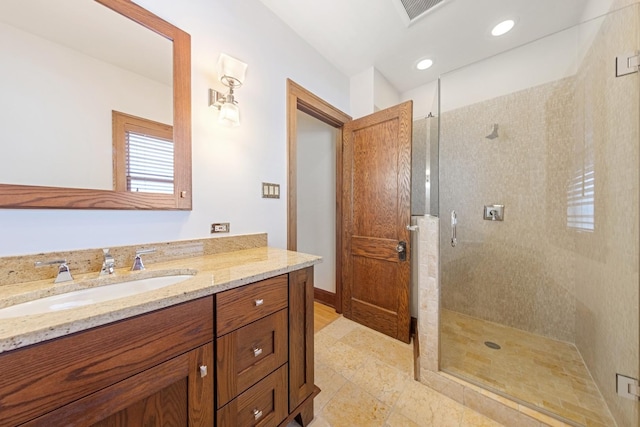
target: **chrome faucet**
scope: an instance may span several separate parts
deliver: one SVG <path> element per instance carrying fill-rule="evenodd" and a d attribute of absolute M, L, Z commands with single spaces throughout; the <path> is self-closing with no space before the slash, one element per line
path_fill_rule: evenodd
<path fill-rule="evenodd" d="M 51 265 L 59 265 L 58 269 L 58 273 L 54 283 L 66 282 L 67 281 L 72 281 L 73 279 L 71 275 L 70 270 L 67 264 L 67 259 L 62 260 L 40 261 L 35 262 L 35 267 L 41 267 Z"/>
<path fill-rule="evenodd" d="M 144 254 L 156 252 L 155 248 L 151 249 L 143 250 L 137 250 L 136 253 L 134 260 L 134 263 L 131 269 L 133 271 L 144 270 L 145 268 L 142 261 L 141 255 Z"/>
<path fill-rule="evenodd" d="M 115 269 L 115 261 L 111 254 L 109 249 L 103 249 L 104 260 L 100 272 L 100 276 L 113 274 Z"/>

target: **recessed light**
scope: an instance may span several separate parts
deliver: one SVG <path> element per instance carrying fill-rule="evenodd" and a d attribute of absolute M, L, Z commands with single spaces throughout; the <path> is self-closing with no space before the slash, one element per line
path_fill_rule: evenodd
<path fill-rule="evenodd" d="M 419 70 L 425 70 L 429 68 L 433 65 L 433 61 L 430 59 L 422 59 L 416 64 L 416 68 Z"/>
<path fill-rule="evenodd" d="M 513 28 L 515 24 L 514 20 L 509 19 L 499 23 L 492 29 L 491 34 L 494 36 L 499 36 L 503 35 L 508 32 Z"/>

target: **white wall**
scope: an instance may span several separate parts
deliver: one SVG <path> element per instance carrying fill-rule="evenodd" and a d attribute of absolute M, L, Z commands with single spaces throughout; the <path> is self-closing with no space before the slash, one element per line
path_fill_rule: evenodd
<path fill-rule="evenodd" d="M 374 106 L 376 112 L 396 105 L 400 103 L 400 97 L 398 92 L 380 72 L 376 69 L 374 72 L 374 85 L 373 89 L 374 93 Z"/>
<path fill-rule="evenodd" d="M 298 110 L 297 172 L 297 251 L 319 255 L 323 257 L 322 263 L 315 266 L 314 287 L 335 293 L 336 239 L 336 146 L 337 130 L 330 126 L 299 111 Z"/>
<path fill-rule="evenodd" d="M 614 4 L 613 0 L 588 0 L 586 6 L 584 7 L 583 14 L 581 20 L 583 22 L 597 16 L 600 16 L 604 14 L 617 7 L 622 7 L 624 2 L 617 0 L 618 4 Z M 628 1 L 625 3 L 629 3 Z"/>
<path fill-rule="evenodd" d="M 399 93 L 377 69 L 370 67 L 355 75 L 351 76 L 350 80 L 351 114 L 353 118 L 360 118 L 373 113 L 398 104 L 401 102 Z"/>
<path fill-rule="evenodd" d="M 355 119 L 371 114 L 375 111 L 374 106 L 374 79 L 375 69 L 371 67 L 355 75 L 350 77 L 350 96 L 351 116 Z"/>
<path fill-rule="evenodd" d="M 0 69 L 0 89 L 2 93 L 3 112 L 0 116 L 0 127 L 3 139 L 12 145 L 10 155 L 0 156 L 0 183 L 103 189 L 113 189 L 112 134 L 112 109 L 172 125 L 172 87 L 5 24 L 0 23 L 0 39 L 12 42 L 0 44 L 0 57 L 3 63 Z M 165 60 L 171 61 L 170 50 Z"/>
<path fill-rule="evenodd" d="M 290 78 L 343 111 L 349 112 L 349 79 L 340 73 L 258 1 L 192 0 L 186 3 L 169 0 L 137 0 L 139 4 L 191 34 L 192 48 L 193 210 L 186 212 L 31 210 L 0 210 L 0 256 L 52 251 L 207 237 L 211 222 L 230 222 L 232 234 L 268 232 L 270 246 L 286 247 L 286 79 Z M 225 128 L 216 123 L 216 111 L 207 105 L 208 87 L 220 87 L 215 78 L 215 63 L 220 52 L 225 52 L 249 64 L 246 82 L 237 92 L 242 122 L 240 128 Z M 261 199 L 260 193 L 262 181 L 281 183 L 281 199 Z"/>
<path fill-rule="evenodd" d="M 442 112 L 494 98 L 561 79 L 575 74 L 577 63 L 577 51 L 579 30 L 575 27 L 521 47 L 446 74 L 441 77 L 441 108 Z"/>
<path fill-rule="evenodd" d="M 401 94 L 401 101 L 413 100 L 413 118 L 416 119 L 427 117 L 431 112 L 434 116 L 438 114 L 438 108 L 437 89 L 438 83 L 437 81 L 433 81 L 414 89 L 405 92 Z"/>

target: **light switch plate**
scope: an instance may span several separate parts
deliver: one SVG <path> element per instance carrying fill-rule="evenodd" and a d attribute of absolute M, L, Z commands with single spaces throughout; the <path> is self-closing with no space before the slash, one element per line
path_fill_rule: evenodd
<path fill-rule="evenodd" d="M 279 184 L 271 183 L 267 183 L 263 182 L 262 185 L 262 197 L 265 198 L 272 198 L 279 199 L 280 197 L 280 186 Z"/>

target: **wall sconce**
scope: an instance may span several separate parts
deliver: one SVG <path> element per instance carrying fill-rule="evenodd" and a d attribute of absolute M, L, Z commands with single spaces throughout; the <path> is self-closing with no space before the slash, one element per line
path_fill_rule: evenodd
<path fill-rule="evenodd" d="M 209 106 L 213 106 L 219 110 L 219 122 L 228 126 L 238 126 L 240 122 L 239 111 L 235 97 L 234 90 L 243 84 L 247 68 L 247 64 L 221 52 L 217 65 L 218 77 L 221 83 L 229 88 L 228 94 L 224 94 L 213 89 L 209 89 Z"/>

